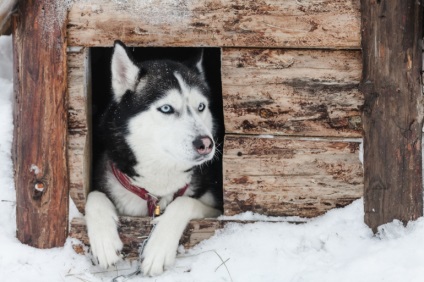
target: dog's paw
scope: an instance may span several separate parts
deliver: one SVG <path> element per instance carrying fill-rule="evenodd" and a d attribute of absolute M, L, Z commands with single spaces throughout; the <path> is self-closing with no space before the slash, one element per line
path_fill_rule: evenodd
<path fill-rule="evenodd" d="M 179 236 L 174 233 L 170 230 L 163 230 L 160 224 L 158 224 L 152 234 L 144 249 L 142 254 L 143 260 L 141 266 L 144 275 L 149 276 L 154 276 L 162 274 L 164 270 L 168 268 L 174 264 L 177 250 L 179 242 Z"/>
<path fill-rule="evenodd" d="M 105 194 L 94 191 L 89 194 L 86 206 L 86 213 L 85 217 L 87 226 L 87 231 L 91 247 L 91 251 L 95 261 L 97 261 L 100 266 L 104 268 L 111 266 L 120 260 L 121 260 L 120 252 L 123 248 L 123 244 L 119 236 L 117 228 L 118 228 L 118 217 L 115 208 Z"/>
<path fill-rule="evenodd" d="M 113 265 L 122 259 L 120 253 L 123 247 L 123 243 L 120 239 L 117 231 L 113 232 L 105 230 L 99 230 L 91 233 L 90 238 L 91 251 L 94 258 L 101 267 L 106 268 Z"/>
<path fill-rule="evenodd" d="M 205 205 L 198 200 L 187 197 L 179 197 L 169 204 L 163 215 L 156 218 L 151 222 L 156 225 L 143 251 L 142 257 L 144 258 L 141 267 L 145 276 L 153 276 L 161 274 L 166 269 L 174 264 L 179 241 L 190 219 L 197 218 L 201 218 L 219 215 L 219 211 Z"/>

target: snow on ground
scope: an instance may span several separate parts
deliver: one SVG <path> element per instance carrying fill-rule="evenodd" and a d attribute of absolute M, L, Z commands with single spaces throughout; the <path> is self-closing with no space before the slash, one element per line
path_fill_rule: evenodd
<path fill-rule="evenodd" d="M 342 209 L 333 210 L 320 217 L 298 225 L 285 222 L 283 218 L 273 218 L 274 222 L 263 222 L 243 225 L 233 224 L 218 232 L 214 237 L 179 255 L 175 266 L 157 278 L 145 278 L 137 275 L 132 281 L 244 281 L 288 281 L 293 282 L 388 281 L 399 282 L 424 280 L 424 218 L 412 223 L 405 227 L 398 222 L 385 225 L 375 237 L 363 222 L 363 201 L 359 200 Z M 93 266 L 89 257 L 75 254 L 72 249 L 70 238 L 62 249 L 40 250 L 23 245 L 15 238 L 15 195 L 13 183 L 11 155 L 12 133 L 12 88 L 11 37 L 0 37 L 0 237 L 0 281 L 16 282 L 41 281 L 45 282 L 66 281 L 110 281 L 118 275 L 131 272 L 136 268 L 136 264 L 120 263 L 113 269 L 105 271 Z M 243 218 L 268 219 L 262 216 L 247 214 Z"/>

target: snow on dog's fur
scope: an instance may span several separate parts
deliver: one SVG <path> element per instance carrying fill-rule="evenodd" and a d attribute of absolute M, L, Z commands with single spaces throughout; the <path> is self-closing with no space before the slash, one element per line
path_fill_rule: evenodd
<path fill-rule="evenodd" d="M 123 43 L 116 41 L 111 63 L 113 100 L 103 117 L 101 126 L 105 137 L 105 152 L 100 163 L 100 168 L 96 169 L 96 190 L 89 194 L 86 206 L 86 219 L 91 248 L 93 255 L 101 266 L 108 267 L 120 260 L 120 252 L 123 246 L 118 234 L 118 215 L 143 216 L 148 215 L 147 201 L 124 188 L 113 172 L 112 165 L 128 177 L 132 185 L 143 188 L 160 200 L 158 204 L 166 211 L 154 220 L 156 226 L 143 252 L 142 270 L 145 275 L 158 275 L 174 263 L 179 240 L 189 220 L 197 218 L 214 217 L 220 215 L 218 194 L 203 183 L 199 166 L 211 160 L 215 155 L 214 122 L 209 108 L 210 102 L 210 91 L 203 75 L 201 55 L 196 64 L 189 66 L 172 61 L 161 60 L 138 63 L 134 61 Z M 188 189 L 184 190 L 184 195 L 173 200 L 174 194 L 188 184 Z"/>

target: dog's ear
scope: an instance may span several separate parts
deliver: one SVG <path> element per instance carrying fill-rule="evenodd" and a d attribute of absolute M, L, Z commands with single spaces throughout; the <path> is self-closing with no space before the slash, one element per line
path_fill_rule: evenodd
<path fill-rule="evenodd" d="M 114 49 L 112 57 L 111 65 L 112 79 L 112 86 L 114 94 L 114 98 L 116 102 L 119 102 L 123 95 L 129 90 L 134 91 L 138 81 L 140 69 L 134 63 L 131 56 L 128 52 L 126 46 L 122 42 L 117 40 L 114 44 Z"/>
<path fill-rule="evenodd" d="M 186 65 L 200 75 L 203 80 L 205 79 L 204 68 L 203 63 L 204 49 L 202 48 L 197 50 L 196 49 L 195 55 L 189 60 L 185 62 Z"/>

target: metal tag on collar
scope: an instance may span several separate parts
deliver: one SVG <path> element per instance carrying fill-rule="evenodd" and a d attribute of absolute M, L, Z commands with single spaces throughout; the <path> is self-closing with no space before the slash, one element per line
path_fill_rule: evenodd
<path fill-rule="evenodd" d="M 161 212 L 161 209 L 159 205 L 158 204 L 155 206 L 154 215 L 155 216 L 160 216 Z"/>

